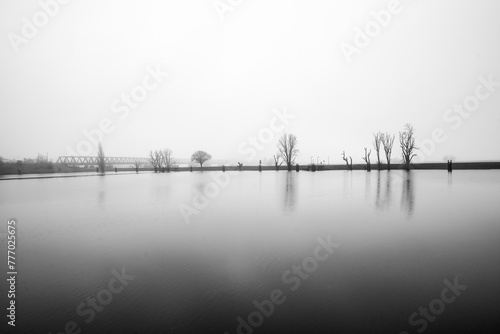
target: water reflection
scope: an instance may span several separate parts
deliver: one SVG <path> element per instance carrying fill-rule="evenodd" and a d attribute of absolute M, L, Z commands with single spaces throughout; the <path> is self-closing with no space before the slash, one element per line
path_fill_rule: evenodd
<path fill-rule="evenodd" d="M 352 193 L 352 171 L 344 171 L 343 184 L 343 191 L 344 199 L 348 199 Z"/>
<path fill-rule="evenodd" d="M 383 208 L 381 201 L 381 173 L 379 170 L 377 173 L 377 183 L 376 194 L 375 205 L 378 210 L 379 208 L 379 210 Z"/>
<path fill-rule="evenodd" d="M 286 181 L 285 193 L 284 202 L 284 209 L 286 213 L 291 213 L 295 210 L 296 194 L 295 183 L 294 174 L 291 172 L 287 172 Z"/>
<path fill-rule="evenodd" d="M 404 174 L 402 182 L 402 192 L 401 205 L 401 209 L 407 213 L 409 217 L 411 217 L 413 213 L 414 209 L 414 193 L 412 177 L 412 172 L 410 171 L 408 172 L 404 172 Z"/>
<path fill-rule="evenodd" d="M 367 172 L 366 174 L 365 181 L 365 201 L 368 202 L 370 198 L 371 192 L 371 172 Z"/>
<path fill-rule="evenodd" d="M 98 204 L 99 208 L 102 208 L 105 203 L 106 197 L 106 186 L 104 176 L 100 176 L 102 177 L 98 177 L 99 181 L 98 200 Z"/>
<path fill-rule="evenodd" d="M 391 200 L 392 194 L 392 173 L 388 172 L 387 171 L 386 177 L 386 181 L 385 200 L 385 207 L 388 208 L 390 207 Z"/>
<path fill-rule="evenodd" d="M 393 180 L 392 177 L 392 173 L 388 172 L 384 173 L 379 171 L 377 174 L 377 183 L 376 194 L 375 205 L 378 210 L 388 210 L 391 204 L 392 190 L 392 184 Z M 382 174 L 386 177 L 382 183 Z"/>
<path fill-rule="evenodd" d="M 105 332 L 127 333 L 170 332 L 165 324 L 172 324 L 174 333 L 236 333 L 240 327 L 237 317 L 241 316 L 246 323 L 252 311 L 260 311 L 252 305 L 255 300 L 269 300 L 272 289 L 281 288 L 287 298 L 289 285 L 282 282 L 283 273 L 303 263 L 301 276 L 309 266 L 301 261 L 313 255 L 316 237 L 348 244 L 340 256 L 331 255 L 293 294 L 294 302 L 286 302 L 254 332 L 283 333 L 322 332 L 313 325 L 325 325 L 323 332 L 360 333 L 367 330 L 363 323 L 375 324 L 372 333 L 398 333 L 409 326 L 404 317 L 392 326 L 395 306 L 406 315 L 412 314 L 421 304 L 438 297 L 445 278 L 453 282 L 455 272 L 463 273 L 464 279 L 457 282 L 475 287 L 474 293 L 479 307 L 494 305 L 499 294 L 489 286 L 499 280 L 498 259 L 491 255 L 500 253 L 500 237 L 492 222 L 500 215 L 500 208 L 493 199 L 500 197 L 500 171 L 460 171 L 447 176 L 444 171 L 372 172 L 370 202 L 366 203 L 363 192 L 368 180 L 364 172 L 333 171 L 316 173 L 239 172 L 212 202 L 213 207 L 196 216 L 190 215 L 192 225 L 182 223 L 179 206 L 185 205 L 197 210 L 204 202 L 198 192 L 214 194 L 212 173 L 189 173 L 127 175 L 98 178 L 66 178 L 62 184 L 54 180 L 0 181 L 0 212 L 18 212 L 24 224 L 22 241 L 32 249 L 23 254 L 23 280 L 19 280 L 19 304 L 30 310 L 36 310 L 37 318 L 20 317 L 19 332 L 27 333 L 26 324 L 36 324 L 36 333 L 60 328 L 69 320 L 67 314 L 87 296 L 94 296 L 112 277 L 110 269 L 115 268 L 135 277 L 109 307 L 110 314 L 122 314 L 127 321 L 103 314 L 91 324 L 81 323 L 92 333 L 99 327 Z M 473 327 L 494 313 L 486 308 L 468 328 Z M 334 328 L 325 327 L 332 321 L 332 314 L 345 314 L 346 321 L 333 321 Z M 91 206 L 101 196 L 102 210 Z M 400 224 L 408 209 L 413 216 Z M 237 219 L 236 224 L 227 224 L 230 214 Z M 433 322 L 438 332 L 451 332 Z M 447 182 L 454 182 L 450 193 L 446 194 Z M 295 270 L 286 277 L 301 279 Z M 470 308 L 466 306 L 460 316 L 465 319 Z M 439 224 L 426 224 L 429 220 L 437 217 Z M 136 319 L 144 319 L 152 323 L 136 323 Z M 467 260 L 472 260 L 478 267 L 469 266 Z M 312 218 L 312 224 L 298 224 Z M 347 321 L 354 316 L 360 319 L 356 322 Z M 252 205 L 258 201 L 267 201 L 262 205 Z M 481 203 L 480 210 L 474 210 L 477 203 Z M 291 321 L 289 315 L 294 315 L 297 321 Z M 215 319 L 220 326 L 212 328 Z M 82 202 L 89 205 L 82 211 Z"/>
<path fill-rule="evenodd" d="M 98 203 L 99 207 L 103 207 L 101 206 L 103 205 L 106 198 L 106 194 L 104 190 L 100 190 L 98 193 Z"/>

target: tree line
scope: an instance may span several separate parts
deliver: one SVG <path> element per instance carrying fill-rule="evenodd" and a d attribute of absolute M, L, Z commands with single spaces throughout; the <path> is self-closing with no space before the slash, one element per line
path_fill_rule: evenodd
<path fill-rule="evenodd" d="M 279 139 L 277 145 L 277 153 L 273 155 L 273 159 L 276 170 L 284 163 L 290 171 L 295 162 L 299 152 L 297 135 L 284 133 Z M 385 155 L 387 169 L 390 170 L 391 166 L 392 152 L 395 139 L 395 134 L 379 132 L 373 134 L 373 140 L 372 145 L 375 150 L 378 170 L 382 169 L 381 153 Z M 412 159 L 417 155 L 415 152 L 418 148 L 415 144 L 415 128 L 410 124 L 406 124 L 403 131 L 399 133 L 399 142 L 402 153 L 402 161 L 405 169 L 409 170 Z M 169 148 L 149 152 L 148 161 L 155 170 L 155 172 L 159 170 L 169 172 L 173 166 L 177 164 L 173 156 L 173 151 Z M 202 169 L 204 163 L 212 159 L 211 155 L 204 151 L 198 150 L 193 153 L 190 159 L 191 162 L 198 163 Z M 371 171 L 371 162 L 370 158 L 372 150 L 365 147 L 362 159 L 365 161 L 367 170 Z M 101 145 L 99 142 L 98 153 L 99 170 L 104 171 L 104 153 Z M 345 150 L 341 155 L 347 166 L 347 170 L 352 170 L 352 156 L 346 156 Z M 132 167 L 138 171 L 140 165 L 137 161 Z M 238 166 L 241 171 L 243 164 L 238 161 Z"/>
<path fill-rule="evenodd" d="M 417 155 L 415 152 L 418 148 L 415 143 L 415 136 L 414 138 L 415 128 L 410 124 L 405 124 L 403 132 L 399 132 L 399 142 L 402 153 L 402 162 L 406 170 L 409 170 L 412 159 Z M 385 155 L 388 171 L 391 167 L 391 158 L 395 135 L 387 133 L 383 133 L 379 131 L 379 132 L 373 134 L 373 140 L 372 144 L 376 154 L 378 170 L 381 170 L 381 149 Z M 364 156 L 361 158 L 365 161 L 367 170 L 371 171 L 371 160 L 370 162 L 371 148 L 368 152 L 368 147 L 364 147 Z M 349 170 L 352 170 L 352 157 L 347 158 L 343 150 L 342 157 L 346 163 Z"/>

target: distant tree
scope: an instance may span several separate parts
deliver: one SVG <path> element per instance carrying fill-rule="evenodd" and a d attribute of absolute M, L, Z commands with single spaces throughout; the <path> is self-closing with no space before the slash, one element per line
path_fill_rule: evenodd
<path fill-rule="evenodd" d="M 415 145 L 414 131 L 415 131 L 414 127 L 410 124 L 406 124 L 404 131 L 399 133 L 399 137 L 400 145 L 402 152 L 403 164 L 405 165 L 405 169 L 408 170 L 410 169 L 410 164 L 412 159 L 417 155 L 414 151 L 419 149 Z"/>
<path fill-rule="evenodd" d="M 132 166 L 130 167 L 135 169 L 136 173 L 138 173 L 139 169 L 141 166 L 140 162 L 136 161 L 131 165 Z"/>
<path fill-rule="evenodd" d="M 49 161 L 48 156 L 39 153 L 37 156 L 37 157 L 34 162 L 37 169 L 38 168 L 53 168 L 52 161 Z"/>
<path fill-rule="evenodd" d="M 99 141 L 98 148 L 97 156 L 98 164 L 99 168 L 101 173 L 105 173 L 105 156 L 102 145 Z"/>
<path fill-rule="evenodd" d="M 371 171 L 371 164 L 370 159 L 371 149 L 368 153 L 366 146 L 364 149 L 365 154 L 364 157 L 362 157 L 366 164 L 367 171 Z"/>
<path fill-rule="evenodd" d="M 157 151 L 150 151 L 149 154 L 148 160 L 151 165 L 155 170 L 155 173 L 160 166 L 161 168 L 161 158 L 160 160 L 161 154 L 160 156 L 159 151 L 155 150 Z"/>
<path fill-rule="evenodd" d="M 298 142 L 296 136 L 292 134 L 286 134 L 285 132 L 279 140 L 277 145 L 279 154 L 288 167 L 288 170 L 291 170 L 291 168 L 294 163 L 296 158 L 299 151 L 297 147 Z"/>
<path fill-rule="evenodd" d="M 345 151 L 343 151 L 342 156 L 343 160 L 346 162 L 348 170 L 352 170 L 352 159 L 350 155 L 349 157 L 350 161 L 350 165 L 348 159 L 345 155 Z"/>
<path fill-rule="evenodd" d="M 377 162 L 378 170 L 382 169 L 381 168 L 380 155 L 380 149 L 382 145 L 383 138 L 383 134 L 381 132 L 377 132 L 379 133 L 373 134 L 374 139 L 373 144 L 373 145 L 376 151 L 377 158 Z"/>
<path fill-rule="evenodd" d="M 278 153 L 277 155 L 273 155 L 274 163 L 276 170 L 277 172 L 279 168 L 279 166 L 281 166 L 283 162 L 280 162 L 280 159 L 281 157 Z"/>
<path fill-rule="evenodd" d="M 36 160 L 36 164 L 37 163 L 41 164 L 48 163 L 48 157 L 45 155 L 39 153 L 37 156 Z"/>
<path fill-rule="evenodd" d="M 243 171 L 242 170 L 243 163 L 238 162 L 237 165 L 238 163 L 238 167 L 239 171 Z"/>
<path fill-rule="evenodd" d="M 387 163 L 387 167 L 389 171 L 390 170 L 390 166 L 392 150 L 393 145 L 395 137 L 395 136 L 396 135 L 387 133 L 383 135 L 382 136 L 382 142 L 384 150 Z"/>
<path fill-rule="evenodd" d="M 156 160 L 154 159 L 154 155 L 153 151 L 150 151 L 149 154 L 148 158 L 148 162 L 150 163 L 153 168 L 155 168 Z"/>
<path fill-rule="evenodd" d="M 443 161 L 450 161 L 448 160 L 455 161 L 456 159 L 457 158 L 453 155 L 444 155 L 442 158 Z"/>
<path fill-rule="evenodd" d="M 0 156 L 0 165 L 1 167 L 4 163 L 4 162 L 3 159 L 4 161 L 3 157 Z"/>
<path fill-rule="evenodd" d="M 191 159 L 192 162 L 195 162 L 200 164 L 200 167 L 202 167 L 205 162 L 211 159 L 212 159 L 211 155 L 203 151 L 197 151 L 192 154 Z"/>
<path fill-rule="evenodd" d="M 167 169 L 168 173 L 169 172 L 172 165 L 175 164 L 174 157 L 173 159 L 173 154 L 172 150 L 168 149 L 165 149 L 161 152 L 162 156 L 162 160 L 163 164 Z"/>

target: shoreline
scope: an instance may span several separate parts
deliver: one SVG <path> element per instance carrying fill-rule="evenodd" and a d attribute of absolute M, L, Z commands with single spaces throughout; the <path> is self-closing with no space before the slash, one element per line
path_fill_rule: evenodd
<path fill-rule="evenodd" d="M 41 171 L 37 173 L 17 174 L 4 174 L 0 175 L 0 181 L 13 180 L 40 179 L 78 177 L 87 177 L 109 175 L 120 175 L 137 174 L 133 168 L 119 168 L 117 173 L 114 169 L 110 169 L 103 173 L 92 172 L 88 170 L 64 172 L 45 171 Z M 496 170 L 500 169 L 500 162 L 455 162 L 453 165 L 453 170 Z M 447 171 L 447 163 L 417 163 L 410 165 L 410 170 L 440 170 Z M 170 172 L 184 172 L 215 171 L 223 171 L 223 166 L 208 166 L 203 168 L 197 167 L 176 167 L 171 169 Z M 324 171 L 349 170 L 345 164 L 336 164 L 334 165 L 316 165 L 316 172 Z M 259 171 L 259 165 L 241 166 L 241 172 L 248 171 Z M 366 171 L 366 164 L 352 164 L 352 170 L 361 171 Z M 404 170 L 404 164 L 390 164 L 391 170 Z M 224 171 L 240 171 L 239 166 L 224 166 Z M 276 166 L 261 166 L 261 171 L 276 171 Z M 311 171 L 311 165 L 299 165 L 299 171 Z M 139 174 L 145 172 L 155 173 L 153 168 L 144 168 L 139 170 Z M 371 165 L 371 172 L 375 172 L 379 171 L 376 163 Z M 287 166 L 278 166 L 278 171 L 288 171 Z M 387 171 L 387 164 L 381 164 L 381 171 Z M 296 173 L 296 166 L 292 166 L 291 171 Z M 164 172 L 160 170 L 156 173 L 167 173 L 166 169 Z"/>

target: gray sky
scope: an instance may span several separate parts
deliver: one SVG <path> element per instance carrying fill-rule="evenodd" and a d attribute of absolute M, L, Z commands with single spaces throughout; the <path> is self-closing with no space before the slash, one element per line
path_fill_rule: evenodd
<path fill-rule="evenodd" d="M 82 131 L 97 129 L 104 119 L 103 147 L 107 156 L 147 156 L 150 149 L 171 148 L 177 157 L 189 157 L 196 150 L 205 150 L 215 158 L 234 158 L 251 164 L 252 160 L 268 159 L 276 152 L 277 132 L 251 155 L 248 137 L 266 133 L 275 116 L 273 109 L 285 110 L 294 115 L 284 130 L 296 134 L 299 141 L 299 163 L 309 162 L 312 156 L 340 164 L 343 149 L 357 162 L 362 162 L 363 148 L 371 145 L 373 131 L 397 133 L 407 122 L 416 126 L 417 139 L 425 144 L 425 161 L 440 161 L 449 154 L 460 160 L 500 160 L 500 85 L 491 82 L 500 82 L 500 2 L 496 0 L 401 0 L 398 6 L 390 1 L 318 0 L 187 1 L 75 0 L 47 7 L 52 16 L 44 14 L 38 1 L 1 0 L 0 5 L 0 90 L 0 157 L 32 157 L 47 152 L 52 159 L 87 146 Z M 130 96 L 133 90 L 142 100 L 129 107 L 121 100 L 124 94 Z M 372 33 L 367 46 L 357 34 L 358 29 Z M 390 21 L 381 13 L 378 26 L 372 13 L 382 10 L 392 15 Z M 468 102 L 471 112 L 452 107 Z M 393 156 L 399 160 L 400 150 L 396 140 Z M 158 82 L 148 76 L 151 71 L 159 71 Z M 141 89 L 144 79 L 150 90 Z M 36 34 L 28 27 L 35 23 Z M 348 58 L 345 51 L 355 49 Z M 92 144 L 93 155 L 98 149 Z M 55 0 L 41 0 L 53 4 Z"/>

